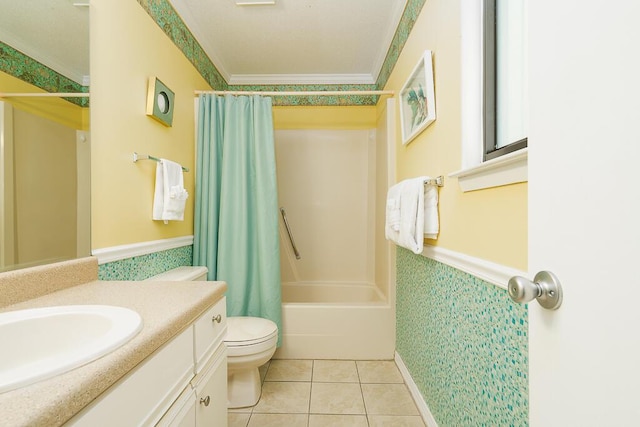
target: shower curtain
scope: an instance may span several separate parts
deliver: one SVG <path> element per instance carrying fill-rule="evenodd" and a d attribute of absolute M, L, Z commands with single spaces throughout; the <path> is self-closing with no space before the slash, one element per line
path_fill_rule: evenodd
<path fill-rule="evenodd" d="M 208 267 L 208 279 L 227 281 L 227 311 L 229 316 L 252 316 L 270 319 L 276 323 L 281 337 L 281 294 L 277 191 L 271 98 L 256 96 L 220 96 L 204 93 L 199 99 L 197 142 L 194 250 L 194 264 Z"/>

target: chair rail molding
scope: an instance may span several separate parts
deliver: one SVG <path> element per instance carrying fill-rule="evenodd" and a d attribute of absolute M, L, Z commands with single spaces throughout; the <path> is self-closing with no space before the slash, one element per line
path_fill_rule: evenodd
<path fill-rule="evenodd" d="M 92 255 L 97 257 L 99 265 L 130 258 L 182 247 L 193 245 L 194 235 L 137 243 L 110 247 L 97 249 L 92 250 Z"/>

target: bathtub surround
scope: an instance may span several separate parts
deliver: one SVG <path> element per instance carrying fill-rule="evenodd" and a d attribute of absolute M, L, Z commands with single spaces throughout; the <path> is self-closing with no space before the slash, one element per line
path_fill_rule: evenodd
<path fill-rule="evenodd" d="M 270 97 L 220 96 L 209 94 L 199 96 L 197 128 L 196 180 L 194 234 L 194 264 L 208 267 L 208 280 L 222 280 L 228 283 L 227 300 L 228 316 L 251 316 L 269 319 L 277 324 L 280 338 L 282 329 L 281 310 L 280 255 L 278 225 L 278 206 L 272 106 Z"/>
<path fill-rule="evenodd" d="M 387 100 L 388 108 L 380 113 L 381 119 L 366 126 L 343 129 L 343 114 L 307 126 L 312 120 L 301 120 L 309 108 L 299 108 L 298 128 L 285 126 L 276 131 L 276 147 L 279 203 L 284 207 L 302 257 L 297 260 L 283 226 L 281 232 L 281 252 L 283 341 L 274 358 L 283 359 L 392 359 L 395 348 L 395 280 L 392 272 L 395 261 L 392 247 L 384 240 L 384 211 L 386 190 L 394 174 L 393 165 L 388 156 L 394 100 Z"/>
<path fill-rule="evenodd" d="M 431 413 L 440 427 L 481 425 L 528 426 L 528 308 L 511 302 L 505 290 L 471 275 L 429 258 L 397 248 L 397 352 L 401 357 Z"/>

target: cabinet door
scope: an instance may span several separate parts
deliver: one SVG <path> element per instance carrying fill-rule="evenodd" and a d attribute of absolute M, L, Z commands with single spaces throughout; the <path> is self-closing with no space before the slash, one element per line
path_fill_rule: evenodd
<path fill-rule="evenodd" d="M 166 344 L 127 375 L 115 384 L 107 391 L 68 422 L 68 426 L 79 427 L 101 427 L 147 425 L 154 425 L 181 394 L 193 377 L 193 331 L 191 326 Z"/>
<path fill-rule="evenodd" d="M 194 335 L 195 345 L 194 349 L 195 363 L 195 374 L 200 373 L 213 355 L 224 338 L 227 328 L 226 305 L 226 300 L 223 296 L 220 300 L 195 322 Z"/>
<path fill-rule="evenodd" d="M 227 352 L 225 344 L 221 343 L 211 359 L 205 367 L 201 376 L 197 378 L 195 383 L 197 408 L 196 409 L 196 425 L 199 427 L 227 427 Z"/>
<path fill-rule="evenodd" d="M 190 384 L 171 407 L 155 427 L 195 427 L 196 423 L 196 396 L 195 391 Z"/>

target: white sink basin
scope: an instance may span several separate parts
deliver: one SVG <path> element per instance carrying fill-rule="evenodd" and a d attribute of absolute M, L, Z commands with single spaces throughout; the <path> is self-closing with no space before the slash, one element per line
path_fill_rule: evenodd
<path fill-rule="evenodd" d="M 0 393 L 16 389 L 63 373 L 94 360 L 120 347 L 136 335 L 142 328 L 142 320 L 139 314 L 129 309 L 114 306 L 98 305 L 75 305 L 73 306 L 59 306 L 0 313 Z"/>

